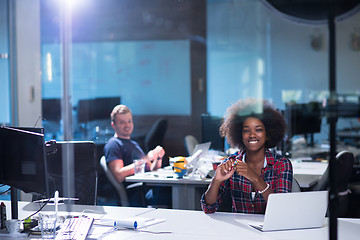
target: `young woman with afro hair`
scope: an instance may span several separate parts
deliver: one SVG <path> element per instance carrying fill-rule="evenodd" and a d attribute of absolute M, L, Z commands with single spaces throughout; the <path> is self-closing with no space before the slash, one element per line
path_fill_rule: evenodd
<path fill-rule="evenodd" d="M 212 213 L 218 210 L 223 200 L 223 196 L 225 192 L 230 191 L 231 198 L 232 212 L 261 214 L 265 214 L 267 199 L 270 194 L 291 192 L 293 175 L 292 166 L 290 160 L 275 152 L 270 150 L 278 145 L 283 139 L 286 129 L 286 123 L 284 118 L 280 112 L 268 101 L 259 99 L 249 98 L 239 100 L 229 107 L 227 110 L 220 128 L 220 134 L 227 139 L 228 143 L 233 147 L 239 148 L 240 150 L 226 159 L 218 166 L 209 188 L 203 195 L 201 201 L 201 207 L 205 213 Z"/>

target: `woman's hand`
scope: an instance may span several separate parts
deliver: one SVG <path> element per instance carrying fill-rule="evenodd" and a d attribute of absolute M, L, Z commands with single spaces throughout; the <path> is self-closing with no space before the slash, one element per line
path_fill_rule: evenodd
<path fill-rule="evenodd" d="M 232 159 L 228 159 L 227 161 L 220 164 L 218 166 L 215 173 L 214 180 L 222 182 L 228 179 L 232 176 L 235 171 L 235 168 L 233 167 L 233 163 Z"/>
<path fill-rule="evenodd" d="M 235 170 L 233 166 L 233 161 L 232 159 L 228 159 L 228 160 L 218 165 L 217 169 L 216 170 L 215 175 L 212 180 L 212 182 L 210 186 L 206 192 L 204 197 L 207 204 L 213 204 L 216 202 L 218 195 L 220 186 L 222 182 L 228 179 L 234 174 Z"/>
<path fill-rule="evenodd" d="M 251 168 L 245 163 L 241 161 L 238 161 L 234 167 L 234 168 L 238 175 L 244 176 L 252 182 L 256 181 L 259 177 L 252 168 Z"/>

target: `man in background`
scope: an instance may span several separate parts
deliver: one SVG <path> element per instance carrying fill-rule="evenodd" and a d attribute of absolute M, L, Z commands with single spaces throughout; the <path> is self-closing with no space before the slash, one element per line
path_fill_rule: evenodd
<path fill-rule="evenodd" d="M 134 174 L 135 164 L 134 166 L 133 160 L 138 159 L 144 159 L 146 163 L 145 170 L 148 171 L 152 171 L 161 167 L 162 163 L 162 158 L 166 151 L 160 146 L 159 146 L 145 154 L 137 142 L 130 139 L 134 128 L 133 119 L 131 110 L 125 105 L 116 105 L 111 114 L 111 125 L 115 131 L 114 135 L 107 143 L 104 148 L 104 154 L 108 167 L 115 178 L 120 183 L 124 183 L 125 187 L 128 184 L 124 181 L 126 177 Z M 142 191 L 127 191 L 129 200 L 132 206 L 139 206 L 143 205 L 139 200 L 144 197 L 138 195 L 144 193 Z"/>

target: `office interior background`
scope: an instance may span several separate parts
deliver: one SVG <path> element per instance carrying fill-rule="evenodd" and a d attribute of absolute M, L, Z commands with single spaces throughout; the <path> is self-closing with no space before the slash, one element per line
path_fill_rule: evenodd
<path fill-rule="evenodd" d="M 69 6 L 58 0 L 0 0 L 0 96 L 1 102 L 0 123 L 5 125 L 34 127 L 44 126 L 46 140 L 91 140 L 102 145 L 113 135 L 109 113 L 103 109 L 111 109 L 117 102 L 128 105 L 133 111 L 135 127 L 134 138 L 144 136 L 157 119 L 166 118 L 169 123 L 164 141 L 167 158 L 185 154 L 184 137 L 190 134 L 203 142 L 206 130 L 203 126 L 204 115 L 221 118 L 229 106 L 237 100 L 249 97 L 266 98 L 284 112 L 289 103 L 325 103 L 329 97 L 329 32 L 327 19 L 312 20 L 292 17 L 273 8 L 264 0 L 87 0 L 72 1 Z M 360 90 L 360 10 L 356 7 L 336 17 L 336 93 L 342 96 L 341 100 L 358 106 Z M 337 130 L 358 135 L 360 130 L 359 115 L 355 114 L 337 118 Z M 314 140 L 316 144 L 329 143 L 329 126 L 326 117 L 322 114 L 320 130 L 314 133 Z M 360 140 L 351 138 L 345 143 L 358 147 Z M 290 138 L 302 138 L 300 134 Z"/>

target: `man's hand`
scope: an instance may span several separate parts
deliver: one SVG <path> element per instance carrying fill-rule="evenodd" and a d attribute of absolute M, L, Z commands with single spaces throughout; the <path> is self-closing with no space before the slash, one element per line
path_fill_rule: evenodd
<path fill-rule="evenodd" d="M 162 163 L 162 157 L 164 156 L 165 152 L 165 151 L 161 146 L 157 146 L 157 147 L 150 151 L 149 152 L 147 156 L 151 162 L 150 169 L 152 171 L 161 167 Z"/>

